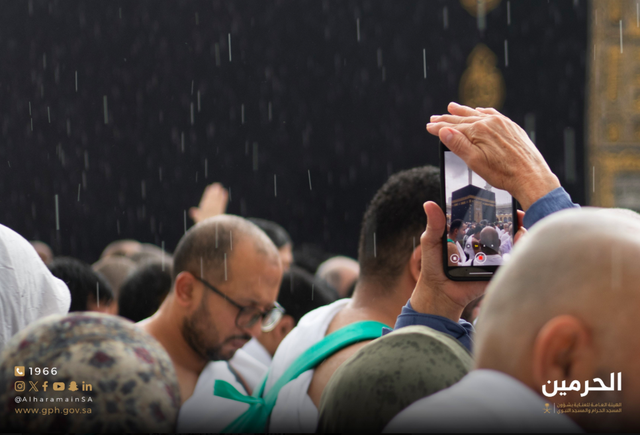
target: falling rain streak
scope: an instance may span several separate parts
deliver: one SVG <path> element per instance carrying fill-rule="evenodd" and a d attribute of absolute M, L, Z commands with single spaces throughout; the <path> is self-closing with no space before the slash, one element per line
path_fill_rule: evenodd
<path fill-rule="evenodd" d="M 48 105 L 47 109 L 48 117 L 48 122 L 51 123 L 51 115 L 50 108 Z"/>
<path fill-rule="evenodd" d="M 308 170 L 308 176 L 309 186 L 310 190 L 312 190 L 312 186 L 311 179 L 310 170 Z"/>
<path fill-rule="evenodd" d="M 232 34 L 228 33 L 228 40 L 229 56 L 229 60 L 231 63 L 232 59 L 231 40 L 231 35 Z"/>
<path fill-rule="evenodd" d="M 622 25 L 622 21 L 621 19 L 619 23 L 620 35 L 620 53 L 623 53 L 623 38 Z"/>
<path fill-rule="evenodd" d="M 96 295 L 97 307 L 101 306 L 100 305 L 99 292 L 99 282 L 96 282 Z"/>
<path fill-rule="evenodd" d="M 81 185 L 81 184 L 79 184 L 78 187 L 78 196 L 77 200 L 79 203 L 80 199 Z"/>
<path fill-rule="evenodd" d="M 204 161 L 204 169 L 205 179 L 209 178 L 208 177 L 208 159 L 205 158 Z"/>
<path fill-rule="evenodd" d="M 165 269 L 165 243 L 163 240 L 161 243 L 161 255 L 162 267 L 162 271 L 166 270 Z"/>
<path fill-rule="evenodd" d="M 374 257 L 377 257 L 377 253 L 376 240 L 376 234 L 374 231 L 373 236 L 373 243 L 374 253 Z"/>
<path fill-rule="evenodd" d="M 357 34 L 357 41 L 360 42 L 360 22 L 359 17 L 357 20 L 356 18 Z"/>
<path fill-rule="evenodd" d="M 224 278 L 226 282 L 227 280 L 227 255 L 225 252 L 224 257 Z"/>
<path fill-rule="evenodd" d="M 60 230 L 59 213 L 59 205 L 58 194 L 56 194 L 55 197 L 55 205 L 56 223 L 56 230 L 58 231 Z"/>
<path fill-rule="evenodd" d="M 78 89 L 78 73 L 76 69 L 75 74 L 75 90 L 77 93 Z"/>
<path fill-rule="evenodd" d="M 505 63 L 505 67 L 508 67 L 509 65 L 508 52 L 508 42 L 506 39 L 504 42 L 504 47 Z"/>
<path fill-rule="evenodd" d="M 194 125 L 194 106 L 193 102 L 191 103 L 190 104 L 190 117 L 191 125 Z"/>
<path fill-rule="evenodd" d="M 107 97 L 105 94 L 103 97 L 104 121 L 105 126 L 107 123 L 108 125 L 108 110 L 107 101 Z"/>
<path fill-rule="evenodd" d="M 244 124 L 245 120 L 245 109 L 244 104 L 241 104 L 241 124 Z"/>
<path fill-rule="evenodd" d="M 423 48 L 423 61 L 424 79 L 428 78 L 427 77 L 427 73 L 426 58 L 426 48 Z"/>
<path fill-rule="evenodd" d="M 443 9 L 443 27 L 445 30 L 448 29 L 449 25 L 449 19 L 448 12 L 448 8 L 445 6 Z"/>
<path fill-rule="evenodd" d="M 275 173 L 274 176 L 274 197 L 277 197 L 277 181 Z"/>
<path fill-rule="evenodd" d="M 184 233 L 188 232 L 187 231 L 187 223 L 186 214 L 186 210 L 184 210 Z"/>
<path fill-rule="evenodd" d="M 230 250 L 233 250 L 233 241 L 232 232 L 230 229 Z"/>
<path fill-rule="evenodd" d="M 199 114 L 201 110 L 201 94 L 199 90 L 197 93 L 197 110 Z"/>
<path fill-rule="evenodd" d="M 510 25 L 511 23 L 511 14 L 510 1 L 507 1 L 507 24 Z"/>

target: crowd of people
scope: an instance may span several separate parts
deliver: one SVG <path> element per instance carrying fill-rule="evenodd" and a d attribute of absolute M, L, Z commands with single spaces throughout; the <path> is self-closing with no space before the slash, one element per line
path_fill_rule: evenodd
<path fill-rule="evenodd" d="M 362 221 L 357 260 L 338 255 L 311 266 L 293 254 L 293 242 L 286 230 L 274 222 L 225 214 L 228 193 L 218 182 L 207 187 L 198 206 L 188 212 L 195 223 L 183 236 L 172 254 L 160 247 L 131 240 L 112 242 L 92 266 L 72 258 L 55 257 L 43 242 L 30 243 L 8 228 L 0 226 L 0 392 L 2 429 L 18 432 L 467 432 L 524 432 L 639 431 L 640 379 L 636 368 L 640 345 L 633 323 L 640 296 L 636 283 L 640 278 L 634 259 L 640 254 L 640 215 L 629 210 L 580 208 L 572 201 L 524 131 L 511 120 L 492 109 L 475 109 L 451 103 L 448 115 L 433 117 L 426 128 L 494 187 L 509 191 L 523 206 L 516 235 L 511 222 L 448 222 L 440 206 L 439 169 L 425 165 L 393 174 L 371 199 Z M 499 265 L 510 256 L 491 281 L 451 281 L 444 275 L 442 253 L 446 231 L 450 265 L 470 265 L 481 251 L 486 257 L 484 264 Z M 607 412 L 572 411 L 607 408 Z"/>
<path fill-rule="evenodd" d="M 449 254 L 449 266 L 497 266 L 502 265 L 504 260 L 508 260 L 512 248 L 513 224 L 508 222 L 497 222 L 491 223 L 485 220 L 478 223 L 474 222 L 467 222 L 457 219 L 448 224 L 447 241 Z M 478 256 L 481 252 L 485 256 Z"/>

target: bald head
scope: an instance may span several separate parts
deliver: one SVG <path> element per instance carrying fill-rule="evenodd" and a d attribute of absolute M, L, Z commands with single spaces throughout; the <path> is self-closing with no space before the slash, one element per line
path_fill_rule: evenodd
<path fill-rule="evenodd" d="M 205 220 L 192 227 L 181 239 L 174 253 L 173 279 L 183 271 L 189 271 L 198 275 L 203 271 L 209 274 L 212 281 L 217 282 L 224 280 L 225 269 L 224 264 L 225 260 L 229 262 L 234 260 L 234 248 L 244 244 L 249 244 L 259 254 L 276 263 L 280 261 L 277 248 L 265 233 L 253 223 L 241 217 L 226 214 L 212 217 Z"/>
<path fill-rule="evenodd" d="M 490 254 L 495 254 L 499 252 L 500 243 L 500 239 L 498 233 L 493 227 L 489 227 L 489 226 L 481 230 L 479 237 L 479 240 L 482 247 L 483 252 Z"/>
<path fill-rule="evenodd" d="M 530 351 L 541 328 L 553 318 L 562 315 L 571 315 L 592 331 L 594 344 L 610 357 L 625 345 L 623 335 L 626 327 L 623 323 L 634 316 L 640 303 L 640 269 L 637 262 L 640 257 L 640 215 L 627 211 L 582 208 L 563 211 L 549 217 L 537 224 L 516 246 L 509 262 L 499 270 L 489 286 L 478 322 L 476 348 L 478 366 L 497 369 L 509 373 L 517 371 L 516 366 Z"/>
<path fill-rule="evenodd" d="M 316 276 L 326 281 L 337 290 L 340 297 L 346 297 L 350 288 L 359 275 L 360 269 L 358 262 L 351 258 L 343 256 L 337 256 L 328 259 L 319 266 L 317 271 Z"/>

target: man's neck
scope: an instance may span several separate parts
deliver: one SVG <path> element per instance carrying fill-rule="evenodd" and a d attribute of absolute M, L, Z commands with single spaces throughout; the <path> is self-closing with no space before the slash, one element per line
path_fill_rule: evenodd
<path fill-rule="evenodd" d="M 369 278 L 361 277 L 352 298 L 351 306 L 355 309 L 360 309 L 368 312 L 375 313 L 376 320 L 393 327 L 402 308 L 411 296 L 415 285 L 408 277 L 401 275 L 393 284 L 387 285 L 382 284 L 373 277 Z"/>

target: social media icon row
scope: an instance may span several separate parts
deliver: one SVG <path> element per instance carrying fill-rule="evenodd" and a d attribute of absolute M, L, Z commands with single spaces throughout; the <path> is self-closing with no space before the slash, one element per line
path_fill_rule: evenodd
<path fill-rule="evenodd" d="M 20 392 L 24 392 L 26 389 L 26 383 L 23 381 L 16 381 L 14 385 L 15 391 Z M 54 391 L 64 391 L 66 387 L 65 383 L 61 382 L 54 382 L 52 387 Z M 38 385 L 39 381 L 29 381 L 30 387 L 28 392 L 39 392 Z M 78 387 L 77 382 L 73 381 L 69 383 L 68 391 L 78 391 Z M 45 380 L 40 387 L 43 391 L 47 391 L 48 386 L 49 382 Z M 85 386 L 83 382 L 83 391 L 85 391 Z M 91 386 L 88 383 L 87 386 Z"/>

